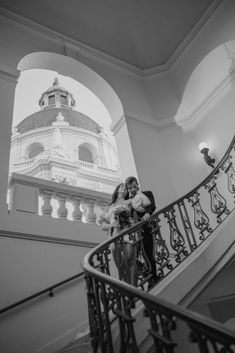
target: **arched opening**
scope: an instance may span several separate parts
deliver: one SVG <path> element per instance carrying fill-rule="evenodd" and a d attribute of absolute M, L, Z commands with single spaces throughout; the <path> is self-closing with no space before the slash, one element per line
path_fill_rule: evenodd
<path fill-rule="evenodd" d="M 183 132 L 188 133 L 192 133 L 195 137 L 195 161 L 197 157 L 198 164 L 202 160 L 198 153 L 197 148 L 200 142 L 205 142 L 209 145 L 210 151 L 218 161 L 223 155 L 228 143 L 232 138 L 235 130 L 230 127 L 234 125 L 234 94 L 235 90 L 234 77 L 235 61 L 234 56 L 235 40 L 231 40 L 220 44 L 204 55 L 191 72 L 184 87 L 181 98 L 181 102 L 175 117 L 176 124 L 182 128 Z"/>
<path fill-rule="evenodd" d="M 84 146 L 80 146 L 79 149 L 79 160 L 84 161 L 90 163 L 94 163 L 92 154 L 90 150 L 86 147 Z"/>
<path fill-rule="evenodd" d="M 36 142 L 32 144 L 27 148 L 26 154 L 26 158 L 31 159 L 35 157 L 44 151 L 44 146 L 40 143 Z"/>
<path fill-rule="evenodd" d="M 44 52 L 37 52 L 26 55 L 19 63 L 18 68 L 21 72 L 25 72 L 27 70 L 38 69 L 53 70 L 62 75 L 72 78 L 86 87 L 99 99 L 108 111 L 114 132 L 120 164 L 119 164 L 123 178 L 124 178 L 130 175 L 138 175 L 134 158 L 127 125 L 125 120 L 125 116 L 123 107 L 119 97 L 111 85 L 102 77 L 100 71 L 99 74 L 92 69 L 80 62 L 68 56 L 64 56 L 59 54 Z M 111 168 L 115 168 L 115 163 Z M 112 161 L 110 157 L 110 165 Z"/>
<path fill-rule="evenodd" d="M 112 122 L 116 123 L 123 115 L 123 108 L 117 95 L 110 85 L 100 76 L 84 65 L 68 57 L 50 53 L 34 53 L 26 56 L 20 62 L 18 68 L 21 72 L 21 76 L 30 74 L 34 71 L 43 71 L 47 73 L 53 72 L 53 78 L 50 82 L 50 87 L 46 86 L 36 99 L 40 109 L 36 112 L 30 112 L 30 119 L 26 118 L 13 129 L 12 142 L 15 157 L 11 159 L 11 166 L 18 169 L 14 171 L 34 177 L 59 182 L 66 180 L 66 184 L 77 185 L 86 188 L 112 193 L 115 187 L 122 179 L 117 149 L 113 148 L 109 137 L 115 144 L 113 135 L 108 136 L 105 129 L 100 122 L 77 125 L 71 126 L 71 120 L 74 124 L 74 119 L 68 119 L 67 113 L 70 109 L 77 114 L 84 115 L 76 105 L 76 99 L 81 109 L 82 100 L 81 96 L 77 99 L 66 85 L 66 80 L 71 80 L 87 89 L 106 110 L 106 114 L 100 114 L 100 119 L 107 117 L 106 125 L 110 126 Z M 70 127 L 80 130 L 76 140 L 72 141 Z M 32 95 L 32 88 L 44 78 L 42 74 L 38 79 L 34 79 L 28 97 Z M 79 160 L 86 162 L 79 165 L 78 169 L 74 163 L 74 170 L 71 169 L 71 162 Z M 54 109 L 58 110 L 56 117 L 52 122 L 49 115 Z M 83 182 L 78 182 L 78 178 L 84 177 L 85 173 L 89 177 Z M 86 104 L 88 108 L 95 106 L 89 99 Z M 33 159 L 43 151 L 43 159 Z M 22 132 L 27 137 L 22 145 Z M 129 140 L 129 146 L 125 148 L 124 156 L 126 160 L 126 152 L 130 145 Z M 62 76 L 62 88 L 58 83 Z M 55 169 L 55 160 L 60 169 Z M 42 141 L 42 145 L 36 143 L 35 140 Z M 66 167 L 69 171 L 69 175 L 65 175 Z M 89 118 L 83 116 L 83 122 Z M 122 137 L 121 146 L 125 145 Z M 105 181 L 107 185 L 103 184 L 102 177 Z M 86 134 L 88 129 L 91 135 Z M 38 131 L 34 132 L 36 127 Z M 49 151 L 51 155 L 47 156 Z"/>
<path fill-rule="evenodd" d="M 80 83 L 86 87 L 96 95 L 104 105 L 108 111 L 110 115 L 111 122 L 114 122 L 121 118 L 124 114 L 123 108 L 120 100 L 118 96 L 112 87 L 99 75 L 95 71 L 91 69 L 87 66 L 74 59 L 59 54 L 44 52 L 39 52 L 33 53 L 27 55 L 19 62 L 18 69 L 22 72 L 26 70 L 38 69 L 42 69 L 55 71 L 60 74 L 66 76 L 70 77 Z"/>

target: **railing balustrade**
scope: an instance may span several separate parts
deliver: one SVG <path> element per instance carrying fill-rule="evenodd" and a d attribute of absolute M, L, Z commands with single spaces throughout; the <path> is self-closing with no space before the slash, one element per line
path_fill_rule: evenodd
<path fill-rule="evenodd" d="M 137 331 L 138 324 L 135 317 L 136 301 L 142 302 L 145 308 L 146 318 L 142 318 L 146 323 L 146 337 L 152 338 L 152 345 L 157 353 L 176 352 L 179 345 L 177 338 L 186 332 L 189 338 L 188 345 L 193 345 L 192 351 L 203 353 L 230 353 L 235 352 L 235 335 L 216 323 L 187 311 L 167 302 L 156 298 L 147 292 L 147 282 L 149 278 L 149 269 L 142 250 L 141 231 L 144 221 L 128 229 L 129 239 L 138 239 L 133 245 L 136 249 L 137 256 L 136 260 L 137 288 L 119 280 L 119 276 L 113 258 L 113 249 L 117 246 L 123 249 L 121 256 L 125 257 L 125 245 L 124 238 L 128 231 L 123 231 L 117 236 L 98 246 L 87 254 L 84 263 L 84 268 L 86 275 L 90 328 L 93 348 L 93 352 L 140 352 Z M 207 178 L 198 186 L 184 196 L 152 215 L 150 222 L 155 245 L 154 249 L 155 259 L 158 275 L 163 278 L 167 276 L 196 251 L 204 242 L 224 221 L 234 209 L 235 183 L 235 171 L 234 166 L 235 150 L 235 139 L 234 137 L 223 159 Z"/>
<path fill-rule="evenodd" d="M 80 160 L 75 160 L 71 162 L 73 162 L 74 166 L 85 171 L 86 170 L 93 170 L 91 171 L 96 172 L 99 174 L 107 175 L 111 175 L 114 177 L 120 177 L 120 171 L 118 170 L 111 169 L 100 165 Z M 42 161 L 45 161 L 46 158 L 47 162 L 51 160 L 58 157 L 54 157 L 50 152 L 43 152 L 41 153 L 35 157 L 22 162 L 17 163 L 13 163 L 10 167 L 10 171 L 11 173 L 19 171 L 32 166 L 33 165 Z"/>
<path fill-rule="evenodd" d="M 111 195 L 106 193 L 64 184 L 36 178 L 21 174 L 13 173 L 10 180 L 9 187 L 9 212 L 23 212 L 37 215 L 64 219 L 72 221 L 88 223 L 96 223 L 99 216 L 103 209 L 110 201 Z"/>

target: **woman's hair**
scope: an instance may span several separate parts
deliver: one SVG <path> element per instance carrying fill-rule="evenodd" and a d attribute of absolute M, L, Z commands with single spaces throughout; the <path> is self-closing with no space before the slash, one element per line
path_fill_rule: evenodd
<path fill-rule="evenodd" d="M 120 186 L 123 186 L 121 185 L 125 186 L 125 183 L 120 183 L 115 189 L 112 195 L 110 204 L 108 205 L 111 205 L 115 203 L 118 197 L 118 193 Z M 125 200 L 127 196 L 126 194 L 125 198 Z"/>
<path fill-rule="evenodd" d="M 125 182 L 126 186 L 127 186 L 133 183 L 134 182 L 138 184 L 138 183 L 137 179 L 133 176 L 131 176 L 127 178 Z"/>

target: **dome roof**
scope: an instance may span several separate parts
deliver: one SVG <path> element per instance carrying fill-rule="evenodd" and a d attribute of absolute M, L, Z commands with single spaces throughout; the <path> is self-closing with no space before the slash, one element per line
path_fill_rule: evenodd
<path fill-rule="evenodd" d="M 64 121 L 69 123 L 70 126 L 81 128 L 88 130 L 95 133 L 99 133 L 101 130 L 101 128 L 95 121 L 83 114 L 70 108 L 64 108 L 62 107 L 58 108 L 52 107 L 54 108 L 48 108 L 37 112 L 32 114 L 26 118 L 17 125 L 17 130 L 20 134 L 28 132 L 28 131 L 37 129 L 48 126 L 52 126 L 52 123 L 57 121 L 57 117 L 60 112 L 64 116 Z"/>

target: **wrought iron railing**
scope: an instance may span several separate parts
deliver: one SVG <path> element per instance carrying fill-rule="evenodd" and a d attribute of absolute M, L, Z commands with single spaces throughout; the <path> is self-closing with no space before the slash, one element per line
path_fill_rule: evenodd
<path fill-rule="evenodd" d="M 157 298 L 146 292 L 149 275 L 148 267 L 142 252 L 141 239 L 141 230 L 145 222 L 141 222 L 128 229 L 129 238 L 137 239 L 133 245 L 136 249 L 137 256 L 136 260 L 137 288 L 129 284 L 119 280 L 113 257 L 113 248 L 119 244 L 124 244 L 124 238 L 127 234 L 127 230 L 121 232 L 118 236 L 111 238 L 88 253 L 84 261 L 84 268 L 86 275 L 90 330 L 93 348 L 93 352 L 140 352 L 139 348 L 138 321 L 135 316 L 137 303 L 143 303 L 145 308 L 144 312 L 148 318 L 142 318 L 146 323 L 146 338 L 152 338 L 153 351 L 160 352 L 183 352 L 176 338 L 176 334 L 181 335 L 180 330 L 188 331 L 189 337 L 189 343 L 198 343 L 187 350 L 203 353 L 212 352 L 216 353 L 235 352 L 235 334 L 210 320 L 199 316 L 187 310 L 180 309 L 176 306 Z M 154 252 L 158 275 L 163 278 L 169 274 L 195 251 L 223 222 L 234 209 L 235 183 L 234 155 L 235 145 L 235 137 L 234 137 L 223 159 L 206 179 L 195 188 L 184 196 L 152 215 L 150 222 L 155 245 Z"/>

